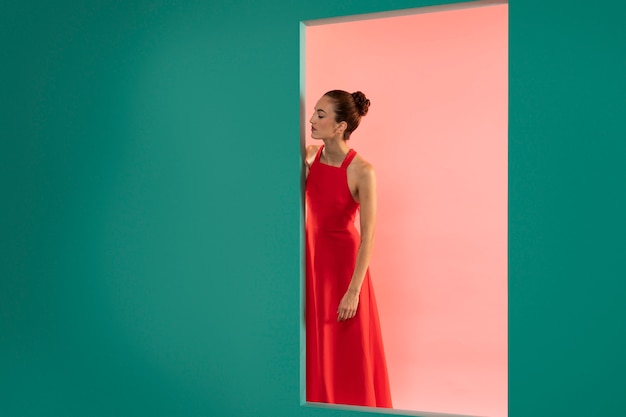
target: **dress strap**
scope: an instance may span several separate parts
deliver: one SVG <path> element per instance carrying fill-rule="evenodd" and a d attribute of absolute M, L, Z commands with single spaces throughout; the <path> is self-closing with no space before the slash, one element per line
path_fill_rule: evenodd
<path fill-rule="evenodd" d="M 354 152 L 354 149 L 350 149 L 343 162 L 342 163 L 341 168 L 347 168 L 347 167 L 357 154 L 355 150 Z"/>
<path fill-rule="evenodd" d="M 318 150 L 315 157 L 314 162 L 315 164 L 315 162 L 319 163 L 324 145 L 321 145 Z"/>

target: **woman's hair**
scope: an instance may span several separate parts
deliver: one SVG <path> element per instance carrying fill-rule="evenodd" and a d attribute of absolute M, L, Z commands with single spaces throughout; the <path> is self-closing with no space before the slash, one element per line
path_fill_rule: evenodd
<path fill-rule="evenodd" d="M 358 127 L 362 116 L 366 115 L 370 105 L 370 101 L 363 93 L 359 91 L 351 93 L 341 90 L 333 90 L 326 93 L 325 96 L 328 96 L 333 101 L 335 114 L 335 121 L 338 123 L 344 120 L 347 124 L 347 127 L 344 133 L 344 139 L 347 140 L 350 138 L 350 134 Z"/>

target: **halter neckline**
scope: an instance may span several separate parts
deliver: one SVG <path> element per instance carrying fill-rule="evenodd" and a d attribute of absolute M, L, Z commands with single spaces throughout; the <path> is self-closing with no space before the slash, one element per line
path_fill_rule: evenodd
<path fill-rule="evenodd" d="M 352 160 L 356 155 L 356 153 L 354 149 L 350 148 L 344 158 L 340 166 L 331 165 L 324 163 L 321 162 L 321 157 L 324 146 L 322 144 L 318 150 L 315 160 L 316 163 L 317 161 L 320 165 L 329 167 L 334 168 L 338 168 L 342 169 L 347 167 Z"/>

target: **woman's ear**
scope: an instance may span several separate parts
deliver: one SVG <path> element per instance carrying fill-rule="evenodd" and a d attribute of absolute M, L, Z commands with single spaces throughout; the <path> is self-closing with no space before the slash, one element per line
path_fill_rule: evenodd
<path fill-rule="evenodd" d="M 344 133 L 347 127 L 347 122 L 345 121 L 341 121 L 340 123 L 339 121 L 337 128 L 336 126 L 336 130 L 342 134 Z"/>

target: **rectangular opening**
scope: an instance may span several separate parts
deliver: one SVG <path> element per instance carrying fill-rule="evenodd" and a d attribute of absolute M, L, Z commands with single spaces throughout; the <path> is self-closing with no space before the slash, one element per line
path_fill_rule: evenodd
<path fill-rule="evenodd" d="M 328 90 L 363 91 L 371 101 L 370 110 L 348 143 L 375 166 L 378 185 L 378 209 L 375 250 L 370 265 L 379 310 L 394 409 L 422 415 L 458 415 L 507 417 L 507 400 L 507 285 L 508 3 L 503 1 L 481 1 L 303 22 L 301 28 L 301 63 L 302 145 L 316 143 L 310 138 L 308 126 L 315 102 Z M 303 347 L 301 361 L 302 400 L 305 404 L 305 353 Z"/>

